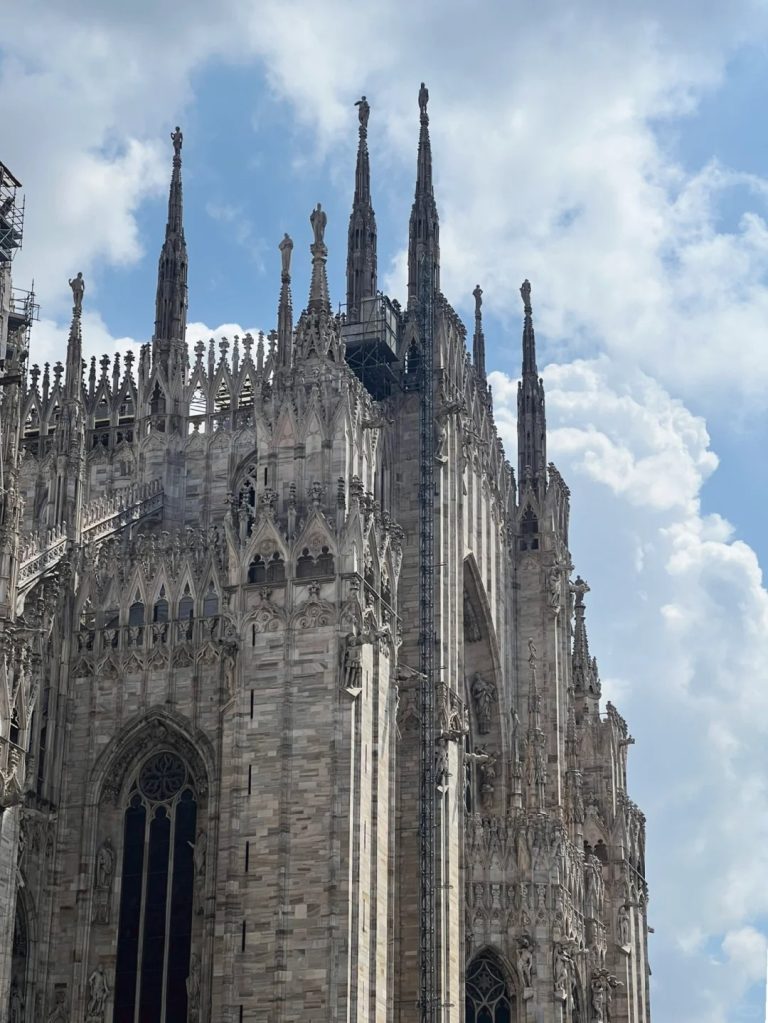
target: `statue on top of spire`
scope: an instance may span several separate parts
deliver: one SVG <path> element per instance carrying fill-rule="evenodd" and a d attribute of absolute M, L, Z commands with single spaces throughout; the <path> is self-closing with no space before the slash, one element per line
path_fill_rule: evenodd
<path fill-rule="evenodd" d="M 176 126 L 175 131 L 171 133 L 170 137 L 173 143 L 175 157 L 180 157 L 183 140 L 183 134 L 179 126 Z"/>
<path fill-rule="evenodd" d="M 524 310 L 526 315 L 529 316 L 532 314 L 532 309 L 530 300 L 531 290 L 530 282 L 526 279 L 523 283 L 520 289 L 520 293 L 522 297 L 524 305 Z"/>
<path fill-rule="evenodd" d="M 420 88 L 418 100 L 422 119 L 427 118 L 427 107 L 429 99 L 429 92 L 424 82 L 422 82 Z"/>
<path fill-rule="evenodd" d="M 314 244 L 317 246 L 324 246 L 324 234 L 327 223 L 327 216 L 319 202 L 316 207 L 312 212 L 310 217 L 310 221 L 314 234 Z"/>
<path fill-rule="evenodd" d="M 370 113 L 370 106 L 364 94 L 360 100 L 356 101 L 355 106 L 358 107 L 358 112 L 360 127 L 362 131 L 367 131 L 367 127 Z"/>
<path fill-rule="evenodd" d="M 476 317 L 479 317 L 481 311 L 483 291 L 478 283 L 472 293 L 475 299 L 475 313 Z"/>
<path fill-rule="evenodd" d="M 85 285 L 82 272 L 78 272 L 75 278 L 69 280 L 68 282 L 72 290 L 73 296 L 73 309 L 78 315 L 81 311 Z"/>
<path fill-rule="evenodd" d="M 282 277 L 287 279 L 290 275 L 291 256 L 293 247 L 293 241 L 286 231 L 278 247 L 281 254 L 282 266 Z"/>

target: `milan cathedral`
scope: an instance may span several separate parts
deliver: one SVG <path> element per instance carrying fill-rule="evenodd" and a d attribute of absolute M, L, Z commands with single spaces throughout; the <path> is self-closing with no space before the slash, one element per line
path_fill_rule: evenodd
<path fill-rule="evenodd" d="M 14 1023 L 649 1023 L 644 817 L 627 793 L 628 726 L 615 706 L 602 702 L 600 676 L 587 639 L 587 583 L 574 570 L 569 549 L 570 490 L 548 457 L 544 386 L 538 372 L 530 283 L 522 284 L 522 349 L 516 470 L 504 457 L 487 380 L 481 287 L 476 286 L 472 338 L 440 288 L 439 218 L 434 192 L 427 89 L 419 98 L 417 177 L 408 233 L 408 285 L 404 305 L 377 290 L 377 238 L 368 150 L 369 103 L 361 98 L 344 312 L 333 312 L 327 279 L 326 212 L 317 204 L 304 242 L 282 239 L 276 330 L 187 344 L 187 258 L 182 209 L 182 131 L 174 130 L 168 216 L 158 269 L 154 332 L 140 352 L 83 361 L 84 275 L 72 276 L 72 322 L 63 363 L 28 365 L 34 301 L 11 288 L 12 255 L 21 243 L 20 183 L 0 164 L 0 1015 Z M 306 306 L 294 320 L 290 267 L 308 245 L 312 276 Z"/>

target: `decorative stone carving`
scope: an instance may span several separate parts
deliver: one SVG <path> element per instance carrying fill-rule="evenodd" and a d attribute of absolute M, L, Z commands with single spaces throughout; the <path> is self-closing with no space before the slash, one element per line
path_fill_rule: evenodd
<path fill-rule="evenodd" d="M 106 1010 L 106 1005 L 110 992 L 106 975 L 102 965 L 99 963 L 88 978 L 89 995 L 87 1009 L 87 1023 L 103 1023 Z"/>
<path fill-rule="evenodd" d="M 193 952 L 190 959 L 189 974 L 186 981 L 186 985 L 188 1005 L 190 1012 L 190 1019 L 197 1019 L 200 1003 L 200 988 L 201 984 L 200 973 L 200 961 L 198 956 Z"/>
<path fill-rule="evenodd" d="M 617 930 L 618 942 L 622 947 L 626 948 L 630 947 L 631 939 L 630 914 L 626 905 L 622 904 L 619 908 L 617 916 Z"/>
<path fill-rule="evenodd" d="M 85 288 L 85 284 L 82 272 L 78 272 L 75 278 L 69 280 L 68 282 L 73 294 L 73 311 L 79 315 L 82 309 L 83 296 Z"/>
<path fill-rule="evenodd" d="M 189 844 L 193 851 L 193 859 L 195 876 L 194 885 L 194 898 L 195 910 L 198 915 L 203 914 L 206 883 L 207 846 L 208 842 L 207 835 L 204 830 L 200 829 L 197 834 L 195 842 Z"/>
<path fill-rule="evenodd" d="M 573 958 L 565 945 L 557 944 L 554 950 L 553 973 L 554 990 L 556 995 L 558 994 L 565 998 L 570 989 L 571 975 L 571 971 L 573 967 Z"/>
<path fill-rule="evenodd" d="M 107 837 L 97 852 L 95 874 L 95 893 L 94 922 L 108 924 L 110 920 L 111 893 L 113 880 L 115 857 L 111 841 Z"/>
<path fill-rule="evenodd" d="M 189 766 L 197 793 L 200 797 L 207 794 L 207 773 L 203 762 L 195 746 L 177 731 L 160 720 L 156 719 L 149 724 L 144 726 L 127 744 L 112 765 L 102 791 L 102 799 L 117 803 L 126 773 L 145 751 L 164 747 L 171 748 L 181 756 Z"/>
<path fill-rule="evenodd" d="M 69 1013 L 67 1005 L 67 998 L 66 987 L 57 985 L 54 994 L 54 1003 L 52 1011 L 48 1016 L 47 1023 L 69 1023 Z"/>
<path fill-rule="evenodd" d="M 362 653 L 363 639 L 355 630 L 346 637 L 343 658 L 343 687 L 348 692 L 355 695 L 362 690 Z"/>
<path fill-rule="evenodd" d="M 525 989 L 532 989 L 533 985 L 533 977 L 535 972 L 534 951 L 531 940 L 526 936 L 524 936 L 519 939 L 517 955 L 517 963 L 521 978 Z"/>
<path fill-rule="evenodd" d="M 483 678 L 480 672 L 475 672 L 471 686 L 471 694 L 474 702 L 479 734 L 489 734 L 491 727 L 491 720 L 492 708 L 497 699 L 496 685 L 492 681 Z"/>
<path fill-rule="evenodd" d="M 14 977 L 11 987 L 9 1003 L 9 1023 L 24 1023 L 24 1002 L 16 979 Z"/>
<path fill-rule="evenodd" d="M 449 770 L 448 739 L 444 737 L 437 739 L 435 758 L 435 785 L 440 793 L 444 793 L 448 790 Z"/>

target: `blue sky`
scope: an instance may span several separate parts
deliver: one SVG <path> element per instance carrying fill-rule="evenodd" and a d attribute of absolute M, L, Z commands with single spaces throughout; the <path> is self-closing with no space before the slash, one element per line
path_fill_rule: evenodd
<path fill-rule="evenodd" d="M 768 162 L 763 113 L 768 103 L 768 6 L 756 0 L 607 3 L 469 4 L 460 0 L 412 5 L 268 0 L 115 5 L 34 1 L 5 16 L 0 59 L 3 158 L 25 184 L 28 208 L 25 248 L 14 267 L 17 286 L 36 278 L 43 318 L 33 340 L 33 358 L 62 359 L 70 300 L 67 278 L 82 269 L 87 279 L 85 347 L 94 354 L 148 338 L 152 326 L 156 262 L 164 225 L 173 125 L 184 127 L 185 224 L 190 254 L 190 339 L 274 325 L 279 281 L 278 241 L 286 229 L 294 237 L 294 307 L 302 307 L 308 284 L 309 211 L 320 200 L 328 212 L 329 275 L 334 301 L 342 301 L 345 236 L 353 183 L 356 118 L 353 103 L 363 91 L 371 102 L 370 143 L 381 284 L 402 299 L 404 251 L 416 160 L 418 84 L 428 82 L 445 292 L 468 322 L 477 281 L 485 290 L 486 335 L 499 425 L 514 460 L 514 381 L 519 363 L 520 281 L 529 276 L 547 392 L 551 453 L 572 489 L 572 548 L 577 568 L 590 582 L 588 623 L 607 692 L 628 719 L 637 743 L 630 756 L 632 795 L 648 814 L 654 1016 L 656 1023 L 730 1023 L 763 1019 L 768 897 L 768 764 L 764 754 L 768 724 L 768 600 L 760 567 L 766 563 L 768 372 Z"/>

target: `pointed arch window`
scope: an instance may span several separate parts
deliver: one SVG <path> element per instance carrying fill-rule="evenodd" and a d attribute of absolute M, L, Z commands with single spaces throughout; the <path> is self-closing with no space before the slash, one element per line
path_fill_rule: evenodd
<path fill-rule="evenodd" d="M 266 582 L 285 582 L 285 564 L 278 552 L 274 552 L 266 567 Z"/>
<path fill-rule="evenodd" d="M 114 1023 L 135 1023 L 149 1019 L 164 1023 L 187 1023 L 188 1013 L 186 980 L 189 974 L 195 879 L 195 858 L 197 801 L 186 763 L 174 753 L 165 749 L 152 754 L 137 770 L 130 788 L 124 814 L 121 893 L 116 966 Z"/>
<path fill-rule="evenodd" d="M 523 514 L 521 522 L 521 529 L 520 550 L 537 550 L 539 547 L 539 541 L 537 535 L 539 531 L 538 519 L 531 506 L 527 505 Z"/>
<path fill-rule="evenodd" d="M 257 554 L 250 563 L 248 571 L 248 583 L 264 583 L 266 580 L 266 566 L 261 555 Z"/>
<path fill-rule="evenodd" d="M 219 611 L 219 598 L 214 586 L 213 582 L 211 582 L 205 595 L 203 602 L 203 617 L 211 617 L 217 615 Z"/>
<path fill-rule="evenodd" d="M 465 1017 L 466 1023 L 511 1023 L 516 1017 L 514 995 L 510 994 L 508 985 L 500 964 L 496 958 L 485 953 L 474 959 L 467 970 L 466 979 L 466 1008 Z"/>

